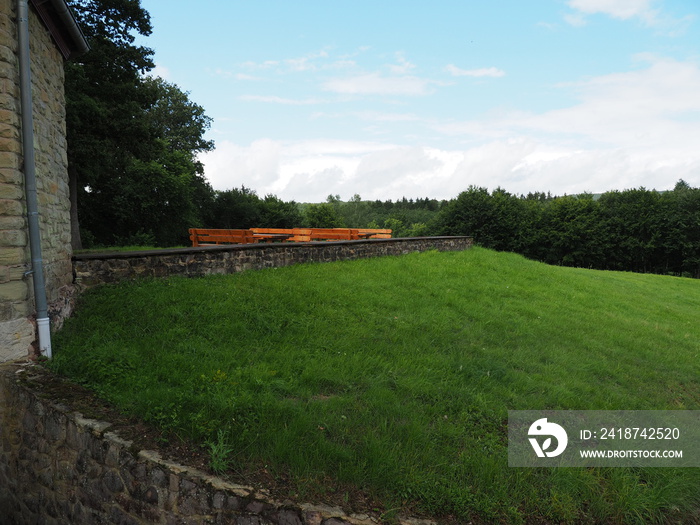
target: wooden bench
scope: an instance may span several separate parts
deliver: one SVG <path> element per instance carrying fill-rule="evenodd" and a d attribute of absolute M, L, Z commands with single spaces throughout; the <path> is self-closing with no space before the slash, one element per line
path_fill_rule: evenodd
<path fill-rule="evenodd" d="M 236 229 L 209 229 L 191 228 L 189 231 L 193 247 L 200 246 L 226 244 L 230 243 L 237 244 L 241 244 L 256 243 L 252 230 Z"/>
<path fill-rule="evenodd" d="M 382 238 L 391 238 L 392 233 L 392 229 L 364 229 L 360 228 L 359 231 L 360 235 L 369 235 L 365 238 L 375 239 Z"/>
<path fill-rule="evenodd" d="M 291 229 L 277 228 L 251 228 L 252 231 L 257 239 L 271 241 L 276 240 L 280 241 L 300 242 L 307 241 L 311 233 L 311 229 L 295 228 Z M 286 236 L 286 238 L 276 237 L 274 236 Z"/>
<path fill-rule="evenodd" d="M 340 228 L 295 228 L 291 229 L 275 228 L 229 229 L 210 229 L 193 228 L 189 229 L 192 246 L 215 245 L 228 243 L 241 244 L 264 242 L 304 242 L 324 240 L 328 241 L 370 239 L 375 238 L 391 238 L 392 229 L 362 229 Z"/>
<path fill-rule="evenodd" d="M 310 240 L 314 241 L 317 240 L 356 240 L 360 239 L 359 233 L 359 229 L 337 228 L 332 228 L 328 229 L 324 228 L 311 228 Z"/>

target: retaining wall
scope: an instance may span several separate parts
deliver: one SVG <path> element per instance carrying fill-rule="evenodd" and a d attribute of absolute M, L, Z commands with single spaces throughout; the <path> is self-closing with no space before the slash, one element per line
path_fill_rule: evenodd
<path fill-rule="evenodd" d="M 0 522 L 11 524 L 101 524 L 130 525 L 153 524 L 326 525 L 371 525 L 382 522 L 378 516 L 344 514 L 343 509 L 327 506 L 275 501 L 264 491 L 230 483 L 195 468 L 184 466 L 162 458 L 157 452 L 139 449 L 132 442 L 121 438 L 109 423 L 84 418 L 81 414 L 47 399 L 40 386 L 47 373 L 36 364 L 7 364 L 0 366 Z M 407 519 L 399 521 L 411 525 L 428 525 L 426 520 Z"/>
<path fill-rule="evenodd" d="M 379 239 L 326 242 L 226 245 L 134 252 L 121 252 L 75 255 L 74 260 L 75 283 L 82 289 L 97 285 L 144 277 L 157 277 L 180 275 L 193 277 L 214 274 L 229 274 L 247 270 L 287 266 L 307 262 L 325 262 L 391 255 L 398 255 L 435 249 L 441 251 L 458 251 L 470 248 L 472 244 L 472 237 L 421 237 L 417 238 Z"/>

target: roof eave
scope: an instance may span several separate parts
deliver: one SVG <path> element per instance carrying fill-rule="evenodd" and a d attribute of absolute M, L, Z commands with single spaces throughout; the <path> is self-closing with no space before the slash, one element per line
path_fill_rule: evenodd
<path fill-rule="evenodd" d="M 65 59 L 70 60 L 83 54 L 89 50 L 89 46 L 82 31 L 64 0 L 29 0 L 42 21 L 49 31 L 56 45 Z"/>

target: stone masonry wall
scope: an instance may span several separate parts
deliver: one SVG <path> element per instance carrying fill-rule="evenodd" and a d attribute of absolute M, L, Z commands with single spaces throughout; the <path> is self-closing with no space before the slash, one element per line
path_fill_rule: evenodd
<path fill-rule="evenodd" d="M 158 524 L 321 525 L 373 525 L 380 522 L 379 518 L 366 515 L 346 515 L 342 509 L 328 506 L 275 501 L 264 491 L 233 484 L 195 469 L 164 459 L 156 452 L 138 449 L 111 430 L 110 423 L 89 419 L 44 397 L 40 385 L 46 372 L 32 364 L 4 364 L 0 369 L 0 522 L 20 525 L 40 523 L 48 525 L 67 524 L 93 525 L 107 523 L 117 525 Z M 399 522 L 409 525 L 429 525 L 426 520 L 404 519 Z"/>
<path fill-rule="evenodd" d="M 22 165 L 22 154 L 16 1 L 2 1 L 0 5 L 0 362 L 27 355 L 36 335 L 31 317 L 34 309 L 31 277 L 26 275 L 31 266 L 28 239 Z M 52 319 L 57 320 L 66 315 L 71 306 L 72 284 L 68 177 L 67 171 L 63 59 L 46 28 L 30 8 L 29 20 L 34 113 L 34 144 L 36 152 L 36 172 L 44 264 L 48 300 L 51 306 Z"/>
<path fill-rule="evenodd" d="M 120 252 L 76 255 L 73 260 L 77 286 L 82 290 L 97 285 L 144 277 L 160 277 L 175 275 L 193 277 L 214 274 L 229 274 L 247 270 L 288 266 L 293 264 L 309 262 L 324 262 L 390 255 L 397 255 L 434 249 L 441 251 L 457 251 L 471 248 L 472 237 L 422 237 L 418 238 L 377 239 L 350 241 L 229 245 L 137 252 Z"/>

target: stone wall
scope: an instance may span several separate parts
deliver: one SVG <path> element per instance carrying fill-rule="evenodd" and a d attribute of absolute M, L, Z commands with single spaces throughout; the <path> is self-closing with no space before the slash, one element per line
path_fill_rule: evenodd
<path fill-rule="evenodd" d="M 233 484 L 197 469 L 178 464 L 163 458 L 156 452 L 140 449 L 118 435 L 109 423 L 88 419 L 66 407 L 53 402 L 41 394 L 41 386 L 47 372 L 33 364 L 7 364 L 0 367 L 0 514 L 2 523 L 22 524 L 76 524 L 87 525 L 108 523 L 117 525 L 158 524 L 333 525 L 369 525 L 379 523 L 381 518 L 365 515 L 346 515 L 342 509 L 328 506 L 275 501 L 264 491 Z M 426 520 L 405 519 L 399 521 L 408 525 L 428 525 Z"/>
<path fill-rule="evenodd" d="M 34 309 L 31 277 L 26 274 L 31 265 L 28 243 L 22 164 L 22 154 L 16 1 L 2 1 L 0 8 L 0 362 L 27 355 L 36 334 L 31 317 Z M 48 298 L 54 318 L 59 319 L 70 309 L 72 290 L 69 201 L 66 146 L 63 58 L 53 42 L 49 32 L 31 9 L 29 19 L 33 94 L 37 184 L 44 265 Z"/>
<path fill-rule="evenodd" d="M 229 274 L 247 270 L 287 266 L 307 262 L 324 262 L 390 255 L 398 255 L 435 249 L 441 251 L 456 251 L 468 249 L 472 244 L 471 237 L 422 237 L 418 238 L 377 239 L 350 241 L 232 245 L 209 246 L 192 248 L 133 252 L 119 252 L 76 255 L 73 260 L 77 286 L 82 290 L 97 285 L 144 277 L 158 277 L 177 275 L 193 277 L 214 274 Z"/>

